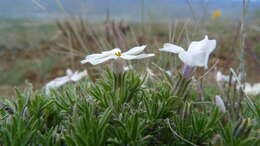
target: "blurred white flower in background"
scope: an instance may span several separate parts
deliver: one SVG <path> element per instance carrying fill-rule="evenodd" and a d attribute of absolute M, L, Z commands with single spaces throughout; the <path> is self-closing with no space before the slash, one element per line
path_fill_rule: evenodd
<path fill-rule="evenodd" d="M 173 53 L 178 54 L 179 57 L 182 61 L 185 64 L 192 67 L 198 66 L 199 67 L 204 67 L 206 70 L 208 67 L 208 60 L 210 55 L 214 50 L 216 46 L 216 40 L 209 40 L 207 35 L 203 40 L 199 41 L 195 41 L 191 42 L 191 43 L 187 51 L 186 51 L 181 47 L 173 44 L 167 43 L 164 44 L 163 48 L 160 48 L 159 50 Z"/>
<path fill-rule="evenodd" d="M 165 72 L 168 76 L 172 76 L 173 75 L 171 71 L 169 70 L 165 71 Z"/>
<path fill-rule="evenodd" d="M 86 76 L 87 76 L 87 72 L 85 71 L 81 72 L 75 71 L 77 72 L 73 72 L 71 69 L 67 69 L 66 72 L 66 76 L 60 77 L 58 77 L 53 80 L 49 82 L 44 86 L 46 96 L 47 95 L 49 95 L 51 89 L 55 89 L 60 87 L 64 85 L 69 82 L 76 82 L 80 80 Z"/>
<path fill-rule="evenodd" d="M 81 72 L 77 71 L 73 73 L 72 70 L 69 69 L 66 71 L 67 75 L 71 81 L 76 82 L 80 80 L 86 76 L 87 76 L 87 74 L 86 70 L 85 70 Z"/>
<path fill-rule="evenodd" d="M 218 71 L 215 77 L 216 81 L 219 82 L 229 82 L 229 76 L 227 75 L 222 74 L 222 72 Z"/>
<path fill-rule="evenodd" d="M 256 95 L 260 94 L 260 83 L 256 83 L 252 85 L 249 83 L 245 83 L 245 85 L 244 92 L 249 95 Z"/>
<path fill-rule="evenodd" d="M 94 54 L 86 56 L 86 58 L 80 62 L 83 64 L 88 63 L 90 63 L 93 65 L 96 65 L 107 61 L 112 59 L 116 60 L 117 59 L 131 60 L 136 59 L 141 59 L 154 56 L 156 54 L 146 54 L 142 53 L 146 47 L 146 45 L 142 45 L 144 46 L 138 46 L 133 48 L 126 52 L 122 53 L 120 49 L 118 48 L 113 49 L 113 50 L 101 52 L 101 54 Z"/>
<path fill-rule="evenodd" d="M 217 107 L 221 110 L 221 112 L 225 113 L 226 112 L 226 108 L 224 102 L 221 97 L 217 95 L 216 97 L 215 95 L 215 103 Z"/>
<path fill-rule="evenodd" d="M 135 68 L 131 65 L 127 65 L 129 66 L 124 66 L 124 71 L 126 71 L 134 69 Z"/>
<path fill-rule="evenodd" d="M 229 82 L 230 78 L 230 76 L 228 75 L 223 74 L 222 72 L 218 71 L 216 74 L 215 78 L 218 83 L 220 83 Z M 237 79 L 233 77 L 231 80 L 231 83 L 233 83 L 237 81 Z M 241 72 L 238 76 L 238 80 L 241 80 L 242 76 Z"/>

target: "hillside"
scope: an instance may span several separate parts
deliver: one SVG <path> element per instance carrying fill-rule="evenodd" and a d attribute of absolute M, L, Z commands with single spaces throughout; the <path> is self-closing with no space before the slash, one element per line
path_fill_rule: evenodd
<path fill-rule="evenodd" d="M 188 4 L 186 0 L 122 0 L 78 0 L 74 1 L 68 0 L 62 0 L 60 6 L 57 2 L 58 0 L 16 0 L 10 0 L 6 1 L 0 1 L 0 16 L 5 17 L 11 17 L 18 18 L 22 17 L 39 18 L 47 18 L 61 16 L 59 15 L 64 14 L 62 7 L 65 9 L 66 13 L 79 13 L 84 16 L 87 16 L 94 19 L 104 19 L 109 9 L 110 15 L 116 18 L 121 18 L 133 20 L 139 20 L 142 8 L 142 1 L 144 4 L 144 8 L 145 16 L 151 19 L 170 19 L 173 17 L 190 17 L 192 13 Z M 201 0 L 191 0 L 192 5 L 194 12 L 197 16 L 202 16 L 206 13 L 219 9 L 223 11 L 223 16 L 232 16 L 240 12 L 242 4 L 242 0 L 207 0 L 209 1 Z M 260 0 L 255 0 L 250 2 L 249 10 L 250 14 L 253 14 L 255 10 L 260 8 Z"/>

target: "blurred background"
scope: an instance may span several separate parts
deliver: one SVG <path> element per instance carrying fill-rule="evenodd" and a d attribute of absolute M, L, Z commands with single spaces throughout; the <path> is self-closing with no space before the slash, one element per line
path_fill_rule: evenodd
<path fill-rule="evenodd" d="M 96 76 L 91 72 L 95 72 L 96 68 L 89 65 L 80 65 L 79 61 L 87 54 L 117 47 L 124 49 L 143 44 L 148 44 L 147 52 L 153 52 L 159 55 L 158 48 L 162 47 L 163 43 L 169 42 L 174 43 L 187 48 L 189 43 L 193 40 L 201 40 L 206 34 L 212 39 L 216 39 L 218 43 L 216 51 L 213 53 L 210 65 L 214 64 L 219 59 L 217 70 L 227 73 L 230 67 L 237 67 L 241 59 L 241 51 L 243 51 L 243 58 L 247 75 L 246 78 L 249 83 L 260 82 L 260 0 L 252 0 L 248 1 L 238 0 L 0 0 L 0 97 L 7 97 L 12 96 L 14 87 L 24 88 L 26 85 L 26 81 L 32 83 L 35 89 L 39 89 L 47 82 L 58 76 L 63 76 L 66 68 L 70 68 L 80 70 L 86 69 L 91 76 Z M 171 54 L 166 57 L 158 56 L 152 60 L 162 67 L 171 70 L 173 65 L 179 67 Z"/>

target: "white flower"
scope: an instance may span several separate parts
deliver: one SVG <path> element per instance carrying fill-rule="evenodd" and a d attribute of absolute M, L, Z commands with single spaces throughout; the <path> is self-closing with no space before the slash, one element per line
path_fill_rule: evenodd
<path fill-rule="evenodd" d="M 230 78 L 230 76 L 226 75 L 219 71 L 218 71 L 215 77 L 216 81 L 219 83 L 229 82 Z M 242 76 L 241 72 L 236 79 L 233 75 L 231 82 L 231 83 L 235 83 L 238 79 L 240 81 L 242 77 Z"/>
<path fill-rule="evenodd" d="M 222 72 L 218 71 L 215 78 L 217 82 L 229 82 L 229 78 L 231 78 L 227 75 L 222 74 Z M 234 78 L 233 80 L 235 81 Z"/>
<path fill-rule="evenodd" d="M 134 67 L 131 65 L 127 65 L 129 66 L 124 66 L 123 70 L 124 68 L 124 71 L 132 70 Z"/>
<path fill-rule="evenodd" d="M 216 97 L 215 95 L 215 102 L 217 107 L 224 113 L 226 112 L 226 108 L 224 103 L 221 97 L 217 95 Z"/>
<path fill-rule="evenodd" d="M 245 87 L 244 92 L 249 95 L 256 95 L 260 94 L 260 83 L 256 83 L 252 85 L 248 83 L 245 83 Z"/>
<path fill-rule="evenodd" d="M 168 76 L 172 76 L 172 72 L 169 70 L 165 71 L 165 72 Z"/>
<path fill-rule="evenodd" d="M 90 63 L 93 65 L 96 65 L 107 61 L 112 59 L 116 59 L 115 60 L 120 58 L 126 60 L 140 59 L 154 56 L 154 54 L 144 54 L 142 53 L 144 50 L 146 46 L 147 45 L 142 45 L 144 46 L 138 46 L 133 48 L 126 52 L 122 53 L 120 49 L 119 48 L 115 48 L 115 49 L 109 51 L 105 51 L 100 54 L 94 54 L 86 56 L 86 58 L 80 62 L 83 64 L 88 63 Z"/>
<path fill-rule="evenodd" d="M 50 93 L 50 89 L 58 88 L 67 83 L 70 81 L 68 77 L 66 76 L 62 77 L 55 78 L 54 80 L 53 80 L 47 83 L 44 88 L 45 88 L 45 92 L 48 96 Z"/>
<path fill-rule="evenodd" d="M 74 82 L 76 82 L 80 80 L 86 76 L 87 76 L 87 72 L 84 70 L 83 72 L 79 72 L 77 71 L 70 76 L 70 80 Z"/>
<path fill-rule="evenodd" d="M 187 51 L 185 51 L 182 47 L 172 44 L 168 43 L 164 44 L 164 47 L 158 50 L 178 54 L 179 58 L 181 59 L 183 63 L 193 67 L 194 66 L 204 67 L 206 70 L 208 67 L 208 60 L 210 55 L 214 50 L 216 46 L 216 40 L 208 40 L 208 38 L 209 37 L 205 36 L 204 40 L 198 41 L 192 41 Z"/>
<path fill-rule="evenodd" d="M 80 80 L 84 77 L 87 76 L 87 72 L 86 71 L 80 72 L 77 71 L 73 73 L 72 70 L 68 69 L 66 71 L 66 76 L 56 78 L 53 80 L 47 83 L 44 88 L 45 89 L 45 93 L 48 95 L 50 94 L 50 90 L 53 89 L 58 88 L 64 85 L 69 82 L 76 82 Z"/>

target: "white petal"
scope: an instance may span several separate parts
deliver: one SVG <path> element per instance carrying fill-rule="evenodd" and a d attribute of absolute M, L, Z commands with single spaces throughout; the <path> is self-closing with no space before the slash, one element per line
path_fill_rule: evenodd
<path fill-rule="evenodd" d="M 112 55 L 110 56 L 108 56 L 104 58 L 96 59 L 87 59 L 89 60 L 85 59 L 87 60 L 82 60 L 81 63 L 83 64 L 88 62 L 92 64 L 92 65 L 96 65 L 107 61 L 111 59 L 117 59 L 118 57 L 119 56 Z"/>
<path fill-rule="evenodd" d="M 133 55 L 126 55 L 124 54 L 120 57 L 126 60 L 140 59 L 151 57 L 156 55 L 154 54 L 145 54 L 135 55 L 137 56 Z"/>
<path fill-rule="evenodd" d="M 185 51 L 182 47 L 172 44 L 168 43 L 165 43 L 163 47 L 164 48 L 158 49 L 161 51 L 169 52 L 173 53 L 178 54 Z"/>
<path fill-rule="evenodd" d="M 202 67 L 204 66 L 205 56 L 206 58 L 206 53 L 204 52 L 195 52 L 193 53 L 183 52 L 179 54 L 179 58 L 181 59 L 183 63 L 193 67 L 196 66 Z"/>
<path fill-rule="evenodd" d="M 94 54 L 86 56 L 86 58 L 85 59 L 81 61 L 81 65 L 82 64 L 93 62 L 93 60 L 98 60 L 108 57 L 108 55 L 106 54 Z"/>
<path fill-rule="evenodd" d="M 66 71 L 66 75 L 71 76 L 73 73 L 71 69 L 67 69 Z"/>
<path fill-rule="evenodd" d="M 66 75 L 65 77 L 60 77 L 53 80 L 48 83 L 47 84 L 46 86 L 53 88 L 57 88 L 65 84 L 69 81 L 69 79 Z"/>
<path fill-rule="evenodd" d="M 100 59 L 108 56 L 113 55 L 117 52 L 121 52 L 122 51 L 118 48 L 113 49 L 108 51 L 104 51 L 100 53 L 102 54 L 94 54 L 86 56 L 85 60 L 86 59 Z"/>
<path fill-rule="evenodd" d="M 219 71 L 218 71 L 215 77 L 215 78 L 217 82 L 221 82 L 222 80 L 222 73 Z"/>
<path fill-rule="evenodd" d="M 219 70 L 216 75 L 216 81 L 219 82 L 229 82 L 229 76 L 222 74 Z"/>
<path fill-rule="evenodd" d="M 80 80 L 86 76 L 87 76 L 87 72 L 85 71 L 81 72 L 78 73 L 77 71 L 70 79 L 75 82 L 76 82 Z"/>
<path fill-rule="evenodd" d="M 206 35 L 205 38 L 203 40 L 199 41 L 195 41 L 191 43 L 188 49 L 188 53 L 194 53 L 192 54 L 196 53 L 201 54 L 200 52 L 205 52 L 204 62 L 204 66 L 206 70 L 208 67 L 208 60 L 210 55 L 214 50 L 216 46 L 216 40 L 208 40 L 208 38 Z"/>
<path fill-rule="evenodd" d="M 253 85 L 251 85 L 248 83 L 246 83 L 245 86 L 244 92 L 249 95 L 256 95 L 260 94 L 260 83 L 257 83 Z"/>
<path fill-rule="evenodd" d="M 116 49 L 113 49 L 109 51 L 105 51 L 100 54 L 94 54 L 86 56 L 86 58 L 80 62 L 82 63 L 80 64 L 90 63 L 94 65 L 101 63 L 105 62 L 103 60 L 107 61 L 107 59 L 110 60 L 108 59 L 113 59 L 118 57 L 115 57 L 115 53 L 117 52 L 121 52 L 122 51 L 118 48 L 114 48 Z"/>
<path fill-rule="evenodd" d="M 204 64 L 205 69 L 209 68 L 208 67 L 208 62 L 210 54 L 213 52 L 216 46 L 216 41 L 215 40 L 212 40 L 208 41 L 207 47 L 208 45 L 207 53 Z"/>
<path fill-rule="evenodd" d="M 124 71 L 132 70 L 133 68 L 133 66 L 131 65 L 127 65 L 129 66 L 124 66 Z"/>
<path fill-rule="evenodd" d="M 58 88 L 65 84 L 69 82 L 71 80 L 66 76 L 62 77 L 59 77 L 47 83 L 44 88 L 45 88 L 45 92 L 48 96 L 50 93 L 50 89 L 53 89 Z"/>
<path fill-rule="evenodd" d="M 123 53 L 125 55 L 135 55 L 139 54 L 144 51 L 144 50 L 146 47 L 146 45 L 142 45 L 144 46 L 138 46 L 133 48 L 128 51 Z"/>
<path fill-rule="evenodd" d="M 206 36 L 203 40 L 199 41 L 195 41 L 191 42 L 187 51 L 190 52 L 196 51 L 200 51 L 204 50 L 207 46 L 206 47 L 207 43 L 208 40 Z"/>
<path fill-rule="evenodd" d="M 85 57 L 85 59 L 98 59 L 103 58 L 108 56 L 110 54 L 105 53 L 107 54 L 92 54 Z"/>
<path fill-rule="evenodd" d="M 172 74 L 170 70 L 168 70 L 164 72 L 169 76 L 172 76 Z"/>
<path fill-rule="evenodd" d="M 116 55 L 114 54 L 120 52 L 121 54 L 121 49 L 119 48 L 115 48 L 110 51 L 102 52 L 103 53 L 111 55 Z"/>
<path fill-rule="evenodd" d="M 219 96 L 215 96 L 215 102 L 218 108 L 224 113 L 226 112 L 226 108 L 224 103 L 221 97 Z"/>

